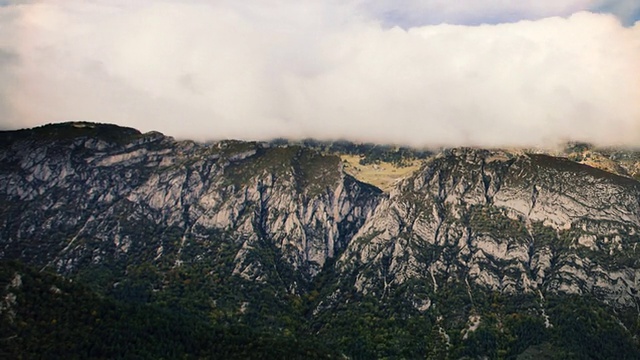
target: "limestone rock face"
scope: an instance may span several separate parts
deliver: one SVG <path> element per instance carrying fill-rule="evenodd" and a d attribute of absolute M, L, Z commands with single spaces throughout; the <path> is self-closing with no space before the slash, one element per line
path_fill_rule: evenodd
<path fill-rule="evenodd" d="M 232 239 L 239 249 L 235 257 L 235 274 L 251 279 L 264 279 L 262 258 L 251 255 L 258 249 L 266 246 L 275 251 L 275 256 L 300 273 L 303 280 L 313 278 L 327 260 L 342 252 L 352 237 L 374 210 L 381 197 L 380 191 L 343 173 L 339 159 L 299 147 L 273 148 L 256 143 L 226 142 L 203 144 L 176 141 L 157 133 L 144 134 L 106 125 L 90 124 L 90 129 L 73 127 L 67 124 L 2 134 L 5 141 L 0 153 L 0 197 L 3 201 L 0 242 L 0 256 L 52 267 L 62 273 L 71 273 L 88 264 L 140 261 L 148 261 L 169 267 L 195 261 L 206 254 L 186 254 L 184 250 L 195 244 L 202 244 L 224 236 Z M 108 137 L 111 131 L 116 133 L 115 138 Z"/>
<path fill-rule="evenodd" d="M 504 293 L 550 292 L 576 294 L 591 293 L 606 302 L 634 306 L 638 299 L 639 262 L 636 247 L 639 240 L 640 210 L 640 184 L 635 181 L 556 157 L 469 149 L 453 149 L 434 157 L 418 172 L 401 183 L 388 199 L 383 200 L 359 231 L 340 258 L 337 267 L 343 275 L 354 274 L 354 285 L 359 291 L 383 294 L 386 289 L 412 280 L 429 283 L 434 292 L 445 283 L 469 284 Z"/>
<path fill-rule="evenodd" d="M 111 125 L 69 123 L 0 134 L 0 259 L 17 259 L 68 275 L 96 265 L 119 268 L 125 274 L 129 265 L 147 263 L 163 271 L 207 261 L 229 265 L 229 275 L 260 283 L 276 283 L 292 293 L 301 293 L 323 270 L 333 274 L 343 290 L 331 293 L 317 310 L 327 309 L 348 290 L 381 297 L 408 283 L 427 284 L 425 292 L 406 295 L 417 310 L 424 313 L 434 304 L 433 293 L 455 285 L 470 290 L 479 288 L 505 294 L 592 294 L 609 305 L 633 307 L 638 300 L 640 265 L 636 248 L 640 238 L 640 182 L 564 159 L 540 154 L 472 149 L 450 149 L 428 159 L 420 170 L 400 182 L 387 194 L 344 173 L 340 159 L 308 148 L 233 141 L 204 144 L 176 140 L 155 132 L 145 134 Z"/>

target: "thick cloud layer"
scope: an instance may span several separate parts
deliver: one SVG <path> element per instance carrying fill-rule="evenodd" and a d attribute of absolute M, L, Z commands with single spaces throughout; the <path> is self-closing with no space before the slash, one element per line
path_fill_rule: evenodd
<path fill-rule="evenodd" d="M 582 0 L 539 2 L 513 10 L 530 15 L 518 17 L 538 19 L 492 25 L 413 25 L 420 22 L 386 8 L 359 1 L 312 1 L 208 2 L 196 0 L 177 2 L 108 1 L 36 3 L 0 7 L 0 127 L 15 128 L 69 120 L 110 122 L 192 139 L 299 137 L 333 138 L 426 145 L 530 146 L 568 140 L 580 140 L 606 144 L 640 145 L 640 23 L 625 28 L 615 16 L 581 11 L 565 17 L 543 17 L 553 12 L 565 15 L 596 2 Z M 447 11 L 463 19 L 464 12 L 442 6 Z M 495 14 L 495 19 L 508 19 L 509 13 Z"/>

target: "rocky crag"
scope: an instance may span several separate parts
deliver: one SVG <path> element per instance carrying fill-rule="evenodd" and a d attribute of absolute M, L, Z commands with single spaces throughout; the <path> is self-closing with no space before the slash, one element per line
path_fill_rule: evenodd
<path fill-rule="evenodd" d="M 640 184 L 631 176 L 622 176 L 561 157 L 523 152 L 464 148 L 444 150 L 427 158 L 420 168 L 384 192 L 347 174 L 338 155 L 303 146 L 231 141 L 202 144 L 105 124 L 69 123 L 0 133 L 0 259 L 14 260 L 85 283 L 100 294 L 126 300 L 172 306 L 207 315 L 219 323 L 240 322 L 291 336 L 313 336 L 350 356 L 414 358 L 513 357 L 545 352 L 580 358 L 588 350 L 596 357 L 609 356 L 608 348 L 592 352 L 566 336 L 586 325 L 581 341 L 594 337 L 606 342 L 615 337 L 621 357 L 638 355 L 640 265 L 637 244 L 640 240 Z M 579 310 L 584 320 L 570 319 Z"/>

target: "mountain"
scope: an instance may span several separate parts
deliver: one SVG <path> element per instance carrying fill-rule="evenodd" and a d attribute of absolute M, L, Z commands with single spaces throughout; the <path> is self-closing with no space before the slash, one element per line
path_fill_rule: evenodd
<path fill-rule="evenodd" d="M 623 176 L 634 178 L 636 180 L 640 180 L 640 150 L 608 148 L 600 148 L 587 143 L 574 142 L 569 144 L 559 153 L 574 161 L 594 167 Z"/>
<path fill-rule="evenodd" d="M 23 312 L 10 284 L 17 276 L 46 277 L 44 283 L 73 281 L 88 296 L 79 303 L 107 302 L 133 314 L 165 313 L 179 333 L 193 319 L 214 335 L 249 328 L 230 342 L 263 345 L 246 348 L 262 354 L 274 344 L 298 344 L 309 354 L 332 357 L 330 349 L 350 358 L 640 358 L 639 286 L 640 260 L 635 250 L 640 239 L 640 183 L 633 177 L 634 153 L 617 150 L 605 151 L 616 173 L 581 164 L 573 149 L 565 158 L 534 152 L 461 148 L 432 152 L 385 146 L 279 140 L 269 143 L 226 141 L 202 144 L 111 125 L 75 122 L 0 133 L 0 258 L 10 270 L 3 271 L 2 323 L 11 324 L 12 312 L 23 316 L 28 327 L 37 326 L 38 311 Z M 181 352 L 187 356 L 214 357 L 214 346 L 222 346 L 228 356 L 246 357 L 223 336 L 203 340 L 199 331 L 195 343 Z M 17 330 L 13 324 L 3 331 L 3 342 L 29 342 L 33 333 Z M 107 328 L 142 332 L 146 329 L 113 321 Z M 140 357 L 161 357 L 158 353 L 143 353 Z M 278 345 L 293 357 L 295 350 Z"/>

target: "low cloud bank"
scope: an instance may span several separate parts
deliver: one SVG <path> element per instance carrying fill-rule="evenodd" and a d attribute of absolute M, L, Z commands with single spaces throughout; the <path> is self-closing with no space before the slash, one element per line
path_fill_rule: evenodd
<path fill-rule="evenodd" d="M 0 127 L 7 128 L 29 127 L 55 121 L 84 120 L 115 123 L 145 130 L 158 130 L 175 137 L 202 140 L 227 138 L 262 139 L 280 137 L 359 140 L 414 145 L 536 146 L 578 139 L 604 145 L 639 145 L 640 136 L 640 24 L 624 27 L 615 16 L 582 11 L 566 17 L 553 17 L 493 25 L 468 26 L 460 25 L 394 26 L 361 10 L 363 4 L 302 2 L 298 6 L 278 0 L 265 5 L 211 4 L 199 1 L 153 3 L 129 1 L 37 3 L 0 7 Z"/>

